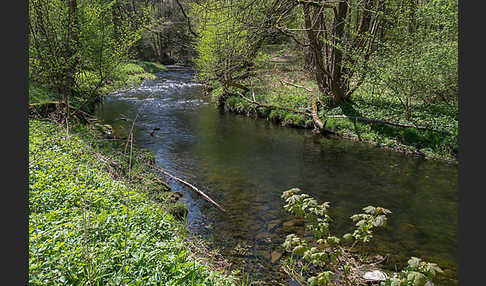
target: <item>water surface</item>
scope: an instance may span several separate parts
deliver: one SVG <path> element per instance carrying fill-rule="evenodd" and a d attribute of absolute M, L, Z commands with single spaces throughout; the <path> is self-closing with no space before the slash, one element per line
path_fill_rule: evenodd
<path fill-rule="evenodd" d="M 281 193 L 295 186 L 321 201 L 329 201 L 335 225 L 334 232 L 340 235 L 350 231 L 353 225 L 349 217 L 369 205 L 381 206 L 391 210 L 387 228 L 377 232 L 371 245 L 381 253 L 389 255 L 388 266 L 403 265 L 411 255 L 438 263 L 446 272 L 447 276 L 457 279 L 457 195 L 458 171 L 457 165 L 411 157 L 400 153 L 376 148 L 367 144 L 336 139 L 327 139 L 314 135 L 308 130 L 280 127 L 272 122 L 219 112 L 203 95 L 202 86 L 192 81 L 194 74 L 187 68 L 172 66 L 156 80 L 147 81 L 140 87 L 108 95 L 98 114 L 107 124 L 112 124 L 117 134 L 124 135 L 129 124 L 120 118 L 133 118 L 139 113 L 135 127 L 135 141 L 138 146 L 150 149 L 155 153 L 157 164 L 177 176 L 191 182 L 228 210 L 223 213 L 190 190 L 175 182 L 170 182 L 173 189 L 184 194 L 183 199 L 189 211 L 187 221 L 190 230 L 213 241 L 234 264 L 250 275 L 251 280 L 262 280 L 270 285 L 286 279 L 278 268 L 278 261 L 272 262 L 282 251 L 280 245 L 291 231 L 306 234 L 300 221 L 294 220 L 283 211 Z M 156 126 L 160 128 L 153 136 L 149 134 Z M 456 281 L 448 281 L 443 284 L 457 285 Z"/>

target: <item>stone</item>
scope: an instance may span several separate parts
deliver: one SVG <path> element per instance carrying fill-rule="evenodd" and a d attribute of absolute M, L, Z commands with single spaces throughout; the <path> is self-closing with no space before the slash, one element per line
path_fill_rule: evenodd
<path fill-rule="evenodd" d="M 289 221 L 283 223 L 283 226 L 289 228 L 287 227 L 300 226 L 304 226 L 304 220 L 300 219 L 293 219 Z"/>
<path fill-rule="evenodd" d="M 273 264 L 279 260 L 282 256 L 282 253 L 278 251 L 273 251 L 271 255 L 271 263 Z"/>
<path fill-rule="evenodd" d="M 275 223 L 271 223 L 267 225 L 267 231 L 270 231 L 278 225 Z"/>
<path fill-rule="evenodd" d="M 259 240 L 268 241 L 270 237 L 269 238 L 270 234 L 266 232 L 261 232 L 259 233 L 255 236 L 256 241 L 257 240 Z"/>
<path fill-rule="evenodd" d="M 256 253 L 259 257 L 263 257 L 265 260 L 270 261 L 271 259 L 271 253 L 268 251 L 262 250 L 257 251 Z"/>
<path fill-rule="evenodd" d="M 387 275 L 384 273 L 378 270 L 375 270 L 367 272 L 362 277 L 368 282 L 385 281 L 387 279 Z"/>

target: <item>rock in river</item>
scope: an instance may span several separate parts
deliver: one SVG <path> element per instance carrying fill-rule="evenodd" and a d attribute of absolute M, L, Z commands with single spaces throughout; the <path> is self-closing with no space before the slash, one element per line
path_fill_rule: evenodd
<path fill-rule="evenodd" d="M 271 255 L 271 263 L 273 264 L 281 258 L 282 254 L 281 252 L 277 251 L 273 251 Z"/>
<path fill-rule="evenodd" d="M 370 271 L 365 273 L 363 276 L 364 279 L 368 282 L 373 282 L 384 281 L 387 279 L 387 275 L 384 273 L 378 270 L 373 270 L 375 271 Z"/>
<path fill-rule="evenodd" d="M 304 226 L 305 224 L 304 220 L 302 219 L 293 219 L 289 221 L 283 223 L 283 226 L 287 228 L 297 226 Z"/>

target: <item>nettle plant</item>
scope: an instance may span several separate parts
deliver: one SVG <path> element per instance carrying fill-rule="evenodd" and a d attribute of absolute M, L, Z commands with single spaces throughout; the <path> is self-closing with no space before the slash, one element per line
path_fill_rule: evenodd
<path fill-rule="evenodd" d="M 356 229 L 351 233 L 344 234 L 341 238 L 331 233 L 330 227 L 331 217 L 327 214 L 330 207 L 329 201 L 318 205 L 317 200 L 306 194 L 300 194 L 301 190 L 296 188 L 283 192 L 282 197 L 285 201 L 284 209 L 290 213 L 305 220 L 307 230 L 311 231 L 315 239 L 311 240 L 306 240 L 294 234 L 289 234 L 282 245 L 287 252 L 291 253 L 290 263 L 293 268 L 299 263 L 302 273 L 308 273 L 307 283 L 311 285 L 328 285 L 332 284 L 343 285 L 359 285 L 365 282 L 361 276 L 356 258 L 351 255 L 350 251 L 358 242 L 367 243 L 372 239 L 374 228 L 385 227 L 387 220 L 386 215 L 392 213 L 387 208 L 368 206 L 363 209 L 365 213 L 355 214 L 350 217 L 356 224 Z M 409 261 L 409 266 L 392 278 L 386 280 L 382 285 L 425 285 L 426 281 L 434 276 L 436 272 L 443 272 L 436 264 L 424 262 L 417 258 L 413 257 Z M 348 249 L 343 246 L 344 242 L 352 244 Z"/>

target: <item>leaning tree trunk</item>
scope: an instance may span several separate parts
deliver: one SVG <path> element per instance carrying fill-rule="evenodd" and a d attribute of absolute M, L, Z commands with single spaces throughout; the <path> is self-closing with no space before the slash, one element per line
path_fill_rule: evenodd
<path fill-rule="evenodd" d="M 326 81 L 326 74 L 324 63 L 322 48 L 322 42 L 317 38 L 317 34 L 315 31 L 315 26 L 318 22 L 314 20 L 314 24 L 312 23 L 311 14 L 316 7 L 310 6 L 312 5 L 304 1 L 303 7 L 304 19 L 304 23 L 308 39 L 310 44 L 310 48 L 313 56 L 313 60 L 315 64 L 315 74 L 317 83 L 319 90 L 322 94 L 327 94 L 328 88 Z"/>

